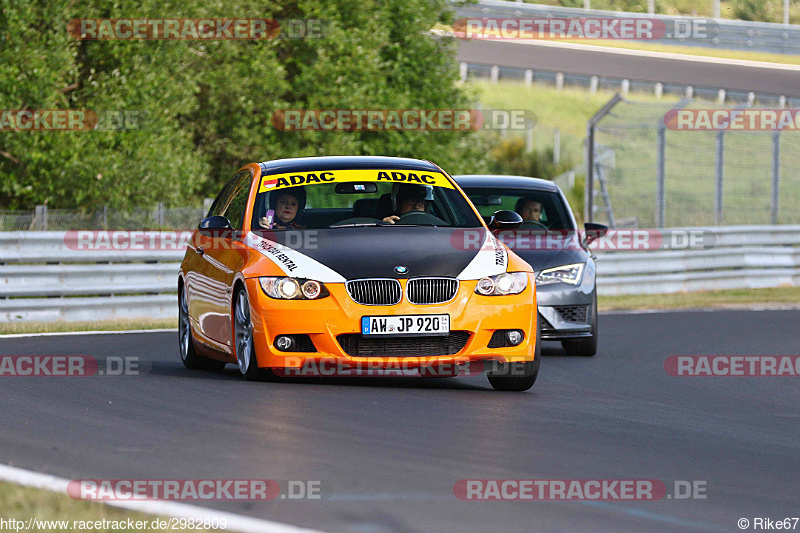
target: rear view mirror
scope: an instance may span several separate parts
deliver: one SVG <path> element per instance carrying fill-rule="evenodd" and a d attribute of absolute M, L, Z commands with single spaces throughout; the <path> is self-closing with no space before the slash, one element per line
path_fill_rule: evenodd
<path fill-rule="evenodd" d="M 489 195 L 485 196 L 476 196 L 470 197 L 470 199 L 474 205 L 478 206 L 501 205 L 502 203 L 502 197 L 498 195 Z"/>
<path fill-rule="evenodd" d="M 604 237 L 608 232 L 609 228 L 607 226 L 596 223 L 588 222 L 584 224 L 585 232 L 585 239 L 584 241 L 587 247 L 591 242 L 597 239 Z"/>
<path fill-rule="evenodd" d="M 489 224 L 489 229 L 494 230 L 516 229 L 520 227 L 523 222 L 522 217 L 517 213 L 513 211 L 503 210 L 498 210 L 493 215 Z"/>
<path fill-rule="evenodd" d="M 215 215 L 203 219 L 198 226 L 199 232 L 203 235 L 214 238 L 230 238 L 233 231 L 229 220 L 223 216 Z"/>
<path fill-rule="evenodd" d="M 336 194 L 364 194 L 377 192 L 377 185 L 372 182 L 342 182 L 336 184 L 335 191 Z"/>

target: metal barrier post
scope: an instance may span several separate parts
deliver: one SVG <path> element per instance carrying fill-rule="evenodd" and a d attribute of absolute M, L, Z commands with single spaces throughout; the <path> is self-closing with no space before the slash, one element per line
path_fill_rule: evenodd
<path fill-rule="evenodd" d="M 587 126 L 586 151 L 586 171 L 584 197 L 584 222 L 593 222 L 594 185 L 595 133 L 595 127 L 599 121 L 607 115 L 623 98 L 618 92 L 588 121 Z"/>
<path fill-rule="evenodd" d="M 43 231 L 47 231 L 47 205 L 37 205 L 35 208 L 35 216 L 36 224 L 37 228 Z"/>
<path fill-rule="evenodd" d="M 665 133 L 666 127 L 663 120 L 658 123 L 657 130 L 657 180 L 656 217 L 655 224 L 657 228 L 663 228 L 665 225 Z"/>
<path fill-rule="evenodd" d="M 719 130 L 716 135 L 715 177 L 715 225 L 722 225 L 723 217 L 723 191 L 724 169 L 724 130 Z"/>
<path fill-rule="evenodd" d="M 586 150 L 586 171 L 584 193 L 584 222 L 593 222 L 593 201 L 594 197 L 593 193 L 594 183 L 594 153 L 595 149 L 594 142 L 594 130 L 595 126 L 590 119 L 587 127 Z"/>
<path fill-rule="evenodd" d="M 772 187 L 771 210 L 771 224 L 776 225 L 778 222 L 779 202 L 780 170 L 780 130 L 776 130 L 773 134 L 772 167 Z"/>

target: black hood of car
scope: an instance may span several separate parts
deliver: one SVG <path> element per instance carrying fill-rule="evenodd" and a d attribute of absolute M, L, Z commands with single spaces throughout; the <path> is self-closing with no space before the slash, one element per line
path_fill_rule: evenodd
<path fill-rule="evenodd" d="M 373 277 L 400 279 L 427 276 L 457 277 L 478 253 L 478 246 L 462 246 L 464 231 L 472 232 L 472 242 L 483 242 L 487 230 L 481 228 L 467 229 L 420 226 L 378 226 L 296 231 L 273 231 L 263 237 L 295 250 L 323 264 L 348 280 Z M 396 272 L 395 267 L 405 267 L 405 272 Z"/>

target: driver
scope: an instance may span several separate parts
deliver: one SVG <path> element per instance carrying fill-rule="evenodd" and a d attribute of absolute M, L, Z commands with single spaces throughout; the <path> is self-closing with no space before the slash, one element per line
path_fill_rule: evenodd
<path fill-rule="evenodd" d="M 410 184 L 394 184 L 392 194 L 392 203 L 394 214 L 383 218 L 383 221 L 388 223 L 393 224 L 403 215 L 412 212 L 427 212 L 433 200 L 433 188 L 430 186 Z"/>
<path fill-rule="evenodd" d="M 297 222 L 297 218 L 302 212 L 306 204 L 306 192 L 303 186 L 298 187 L 292 187 L 272 192 L 269 198 L 269 210 L 267 216 L 263 217 L 259 220 L 259 224 L 262 228 L 269 229 L 306 229 Z"/>
<path fill-rule="evenodd" d="M 516 206 L 515 211 L 522 217 L 524 221 L 532 221 L 541 223 L 542 208 L 542 203 L 532 199 L 523 197 L 518 200 Z"/>

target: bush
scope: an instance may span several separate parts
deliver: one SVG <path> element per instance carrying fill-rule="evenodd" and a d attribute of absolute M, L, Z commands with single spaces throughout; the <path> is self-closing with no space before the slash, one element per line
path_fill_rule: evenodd
<path fill-rule="evenodd" d="M 492 148 L 490 154 L 490 171 L 496 174 L 504 174 L 528 176 L 551 180 L 572 166 L 571 162 L 563 162 L 558 165 L 553 165 L 553 148 L 546 148 L 539 151 L 526 152 L 525 141 L 519 137 L 512 137 L 507 139 L 503 139 Z"/>
<path fill-rule="evenodd" d="M 774 21 L 776 15 L 770 2 L 763 0 L 732 0 L 732 14 L 734 18 L 743 20 L 754 21 Z"/>

